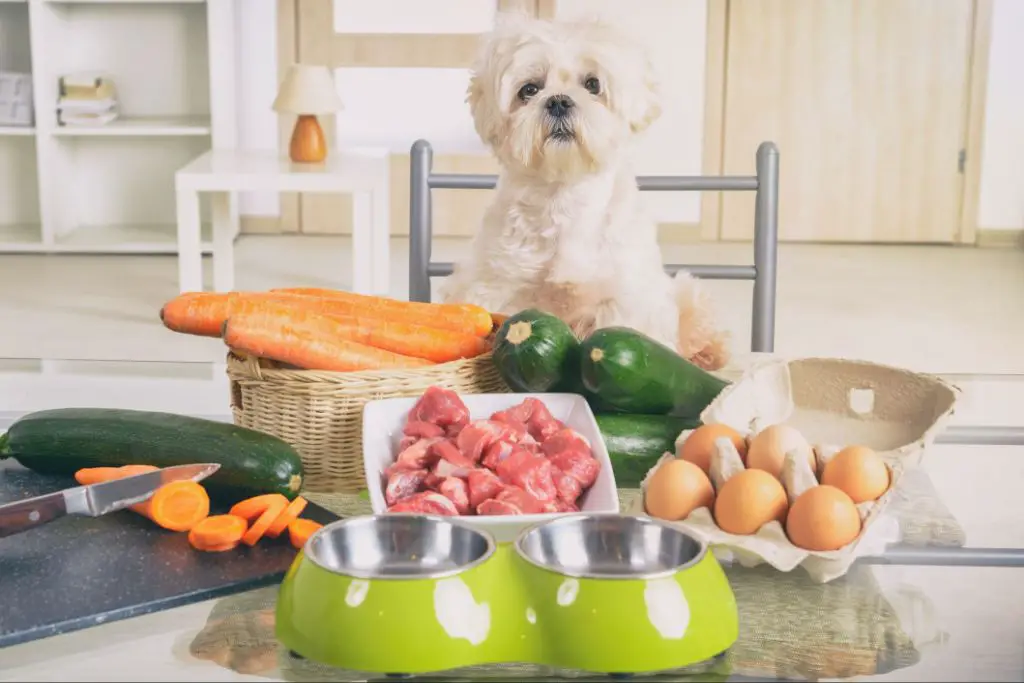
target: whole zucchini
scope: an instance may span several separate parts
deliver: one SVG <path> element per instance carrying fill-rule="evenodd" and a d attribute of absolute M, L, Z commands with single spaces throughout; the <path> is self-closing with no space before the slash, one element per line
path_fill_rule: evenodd
<path fill-rule="evenodd" d="M 579 389 L 579 341 L 567 324 L 557 317 L 536 309 L 527 309 L 509 317 L 503 323 L 496 334 L 492 354 L 495 365 L 506 384 L 515 392 L 566 392 L 577 393 Z"/>
<path fill-rule="evenodd" d="M 684 431 L 696 428 L 701 423 L 697 420 L 666 416 L 623 414 L 600 414 L 595 417 L 608 452 L 617 486 L 631 488 L 639 487 L 641 481 L 665 452 L 675 452 L 675 439 Z"/>
<path fill-rule="evenodd" d="M 159 467 L 208 462 L 220 464 L 220 469 L 202 482 L 212 492 L 226 495 L 280 493 L 292 499 L 299 493 L 303 479 L 303 468 L 298 453 L 288 444 L 277 437 L 231 424 L 176 414 L 120 409 L 86 408 L 67 408 L 35 412 L 18 419 L 0 438 L 0 460 L 11 457 L 27 468 L 45 474 L 71 475 L 80 468 L 134 464 L 145 464 Z"/>
<path fill-rule="evenodd" d="M 729 383 L 684 359 L 672 349 L 633 329 L 622 327 L 609 327 L 596 330 L 581 345 L 581 369 L 583 386 L 616 411 L 638 414 L 667 415 L 695 419 Z"/>

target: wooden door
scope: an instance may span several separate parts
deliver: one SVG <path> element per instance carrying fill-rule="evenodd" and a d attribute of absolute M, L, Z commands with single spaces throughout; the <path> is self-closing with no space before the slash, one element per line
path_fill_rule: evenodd
<path fill-rule="evenodd" d="M 348 67 L 447 69 L 469 68 L 477 52 L 480 35 L 469 33 L 337 33 L 335 20 L 336 4 L 333 0 L 294 0 L 296 4 L 296 57 L 299 62 L 325 65 L 333 69 Z M 475 232 L 485 209 L 492 199 L 493 191 L 442 190 L 434 192 L 434 235 L 470 235 Z M 307 194 L 300 198 L 298 211 L 300 230 L 305 233 L 351 233 L 351 205 L 349 196 Z M 407 151 L 396 151 L 391 158 L 391 235 L 407 235 L 409 224 L 409 155 Z M 461 173 L 497 173 L 497 164 L 489 153 L 447 153 L 435 150 L 434 167 L 438 172 Z M 517 11 L 544 17 L 553 15 L 554 0 L 490 0 L 496 11 Z M 334 121 L 323 116 L 322 121 L 329 143 L 333 145 Z M 408 112 L 411 127 L 415 127 L 416 112 L 411 107 Z M 428 6 L 431 0 L 419 0 Z"/>
<path fill-rule="evenodd" d="M 754 174 L 754 152 L 760 141 L 775 140 L 781 152 L 779 237 L 787 241 L 949 243 L 957 240 L 964 178 L 959 155 L 966 144 L 974 4 L 971 0 L 729 0 L 728 15 L 722 167 L 725 174 Z M 721 236 L 727 240 L 749 240 L 753 234 L 753 193 L 722 193 Z"/>

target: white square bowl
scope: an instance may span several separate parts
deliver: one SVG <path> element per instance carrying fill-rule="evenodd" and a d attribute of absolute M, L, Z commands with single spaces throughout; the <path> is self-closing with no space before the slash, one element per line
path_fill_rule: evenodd
<path fill-rule="evenodd" d="M 608 453 L 591 409 L 583 397 L 575 394 L 540 393 L 536 394 L 468 394 L 460 396 L 468 409 L 472 420 L 487 419 L 495 412 L 509 408 L 531 396 L 543 401 L 553 416 L 585 437 L 591 444 L 593 455 L 602 466 L 594 484 L 581 498 L 580 511 L 598 513 L 619 513 L 619 504 L 617 490 Z M 363 450 L 368 492 L 374 514 L 386 513 L 384 472 L 395 460 L 407 416 L 419 397 L 373 400 L 365 405 L 363 418 Z M 490 533 L 500 542 L 512 542 L 520 531 L 537 523 L 570 513 L 547 513 L 543 514 L 499 516 L 462 516 L 459 520 Z"/>

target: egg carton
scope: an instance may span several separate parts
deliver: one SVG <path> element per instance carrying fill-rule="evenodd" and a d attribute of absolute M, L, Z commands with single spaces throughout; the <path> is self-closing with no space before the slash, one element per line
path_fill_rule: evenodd
<path fill-rule="evenodd" d="M 874 363 L 844 359 L 808 358 L 791 360 L 773 359 L 752 366 L 739 380 L 725 388 L 701 414 L 701 422 L 726 424 L 748 440 L 766 425 L 787 424 L 798 430 L 813 446 L 817 471 L 841 446 L 858 445 L 870 447 L 883 458 L 890 472 L 890 486 L 878 500 L 857 506 L 863 522 L 860 533 L 853 541 L 835 551 L 809 551 L 791 544 L 780 522 L 771 521 L 753 535 L 731 535 L 718 527 L 708 507 L 699 508 L 677 524 L 706 538 L 720 559 L 734 559 L 747 567 L 765 563 L 786 573 L 801 565 L 815 581 L 828 582 L 845 574 L 858 557 L 880 553 L 886 545 L 899 540 L 898 524 L 884 514 L 903 472 L 920 465 L 923 455 L 953 414 L 960 390 L 938 377 Z M 796 460 L 789 454 L 782 478 L 784 487 L 804 489 L 814 473 L 793 468 Z M 724 480 L 743 464 L 737 460 L 714 463 L 712 477 Z M 661 463 L 676 456 L 667 452 L 640 485 L 645 493 L 648 479 Z M 630 512 L 646 515 L 641 495 Z M 688 431 L 681 434 L 678 443 L 690 435 Z M 786 490 L 791 499 L 796 491 Z"/>

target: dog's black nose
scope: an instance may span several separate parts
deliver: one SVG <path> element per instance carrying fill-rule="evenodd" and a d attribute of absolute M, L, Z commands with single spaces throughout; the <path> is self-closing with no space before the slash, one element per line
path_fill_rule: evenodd
<path fill-rule="evenodd" d="M 566 116 L 575 105 L 573 100 L 568 95 L 553 95 L 546 101 L 546 107 L 550 115 L 558 118 Z"/>

